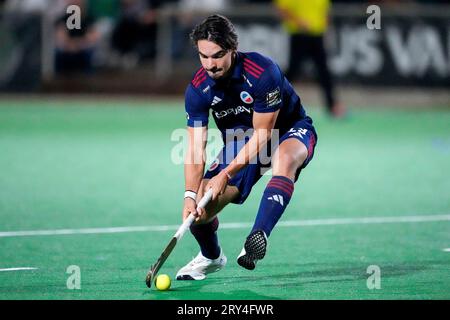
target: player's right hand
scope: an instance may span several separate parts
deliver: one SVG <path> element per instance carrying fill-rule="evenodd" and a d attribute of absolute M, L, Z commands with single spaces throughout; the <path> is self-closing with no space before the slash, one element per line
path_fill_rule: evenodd
<path fill-rule="evenodd" d="M 197 219 L 198 215 L 196 208 L 197 206 L 196 201 L 191 198 L 187 197 L 184 200 L 184 206 L 182 216 L 183 214 L 183 221 L 186 220 L 189 215 L 190 214 L 192 213 Z"/>

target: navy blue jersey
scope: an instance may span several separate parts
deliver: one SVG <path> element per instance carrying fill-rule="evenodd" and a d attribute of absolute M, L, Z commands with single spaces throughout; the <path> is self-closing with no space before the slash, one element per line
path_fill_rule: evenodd
<path fill-rule="evenodd" d="M 195 74 L 185 93 L 185 107 L 187 115 L 187 125 L 191 127 L 207 125 L 210 110 L 219 130 L 224 134 L 226 129 L 244 129 L 253 128 L 252 121 L 253 112 L 264 113 L 280 110 L 274 128 L 279 129 L 282 134 L 291 128 L 294 123 L 305 118 L 306 114 L 299 97 L 280 69 L 278 65 L 268 58 L 255 52 L 248 53 L 238 52 L 231 75 L 228 79 L 215 80 L 209 77 L 205 69 L 200 68 Z"/>

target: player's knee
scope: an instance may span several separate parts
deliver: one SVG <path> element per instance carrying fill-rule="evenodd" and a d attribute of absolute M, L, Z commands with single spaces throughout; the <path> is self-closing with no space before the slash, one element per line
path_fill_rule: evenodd
<path fill-rule="evenodd" d="M 307 152 L 306 147 L 304 150 L 302 149 L 295 153 L 284 153 L 280 154 L 276 162 L 277 162 L 275 166 L 278 170 L 283 171 L 288 170 L 290 171 L 295 170 L 304 162 L 307 157 Z"/>
<path fill-rule="evenodd" d="M 302 147 L 299 151 L 298 157 L 298 161 L 296 161 L 300 164 L 298 165 L 302 165 L 308 157 L 308 151 L 306 147 L 307 146 L 302 146 Z"/>
<path fill-rule="evenodd" d="M 306 148 L 298 150 L 296 153 L 285 153 L 281 154 L 274 164 L 273 167 L 273 176 L 285 176 L 295 180 L 295 174 L 299 167 L 303 164 L 306 159 L 308 155 Z"/>
<path fill-rule="evenodd" d="M 214 214 L 204 214 L 200 216 L 198 221 L 195 222 L 196 225 L 206 224 L 212 221 L 216 215 Z"/>
<path fill-rule="evenodd" d="M 196 223 L 198 224 L 202 224 L 207 223 L 212 220 L 215 216 L 216 214 L 215 209 L 217 206 L 217 200 L 213 201 L 211 201 L 205 206 L 205 210 L 204 214 L 201 215 Z"/>

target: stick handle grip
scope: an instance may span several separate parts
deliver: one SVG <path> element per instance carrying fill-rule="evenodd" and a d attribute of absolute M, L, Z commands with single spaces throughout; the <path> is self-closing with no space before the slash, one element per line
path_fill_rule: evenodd
<path fill-rule="evenodd" d="M 209 201 L 211 200 L 212 196 L 212 189 L 209 189 L 199 202 L 197 206 L 199 208 L 204 208 Z"/>
<path fill-rule="evenodd" d="M 191 226 L 195 219 L 194 215 L 190 214 L 179 228 L 175 234 L 174 237 L 178 240 L 182 239 L 181 238 L 187 230 Z M 204 208 L 211 199 L 212 197 L 212 189 L 209 189 L 199 202 L 197 206 L 197 208 Z"/>

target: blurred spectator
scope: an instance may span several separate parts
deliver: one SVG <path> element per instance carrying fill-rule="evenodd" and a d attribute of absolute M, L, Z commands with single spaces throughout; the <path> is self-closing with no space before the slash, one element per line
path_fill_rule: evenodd
<path fill-rule="evenodd" d="M 0 31 L 0 69 L 0 86 L 8 90 L 17 91 L 23 91 L 35 90 L 39 85 L 41 77 L 41 69 L 42 51 L 35 48 L 42 48 L 42 14 L 47 11 L 49 7 L 54 8 L 57 0 L 8 0 L 3 3 L 0 19 L 1 30 Z"/>
<path fill-rule="evenodd" d="M 340 117 L 344 115 L 345 111 L 342 105 L 336 101 L 332 76 L 327 63 L 327 54 L 324 45 L 324 35 L 328 26 L 328 17 L 330 6 L 330 0 L 273 0 L 282 18 L 284 27 L 290 35 L 290 58 L 288 70 L 286 76 L 291 81 L 295 80 L 299 68 L 306 58 L 310 58 L 314 63 L 325 100 L 328 113 L 335 117 Z"/>
<path fill-rule="evenodd" d="M 338 3 L 350 3 L 363 4 L 368 1 L 362 0 L 333 0 L 333 2 Z"/>
<path fill-rule="evenodd" d="M 79 6 L 81 10 L 81 29 L 69 29 L 66 23 L 71 14 L 65 14 L 56 21 L 56 35 L 55 44 L 56 48 L 55 57 L 55 71 L 58 73 L 64 73 L 81 72 L 89 74 L 93 72 L 93 54 L 100 37 L 100 35 L 96 27 L 94 18 L 89 13 L 87 5 L 87 0 L 65 0 L 66 7 L 73 5 Z"/>
<path fill-rule="evenodd" d="M 113 31 L 112 38 L 112 45 L 113 49 L 118 51 L 125 66 L 131 67 L 137 64 L 139 60 L 152 59 L 156 56 L 157 23 L 157 10 L 162 4 L 162 0 L 120 0 L 121 10 L 116 26 Z"/>
<path fill-rule="evenodd" d="M 30 16 L 34 16 L 38 17 L 44 13 L 51 16 L 52 13 L 54 18 L 57 9 L 60 13 L 62 9 L 61 3 L 57 0 L 3 0 L 4 7 L 3 8 L 7 14 L 2 17 L 7 20 L 7 24 L 18 26 L 22 24 L 25 25 Z M 0 1 L 0 5 L 2 4 L 1 0 Z"/>
<path fill-rule="evenodd" d="M 107 18 L 108 19 L 114 19 L 114 20 L 118 18 L 120 10 L 120 1 L 118 0 L 95 0 L 89 2 L 89 12 L 97 19 Z"/>
<path fill-rule="evenodd" d="M 183 26 L 191 31 L 192 27 L 193 27 L 202 20 L 203 20 L 205 15 L 213 13 L 220 13 L 228 7 L 227 0 L 179 0 L 180 20 Z"/>
<path fill-rule="evenodd" d="M 50 7 L 51 4 L 55 2 L 55 0 L 7 0 L 3 2 L 5 2 L 5 6 L 7 10 L 11 11 L 32 12 L 42 12 L 49 7 Z M 1 5 L 1 0 L 0 3 Z"/>
<path fill-rule="evenodd" d="M 273 1 L 271 0 L 245 0 L 247 1 L 243 1 L 248 3 L 251 4 L 269 4 Z"/>
<path fill-rule="evenodd" d="M 179 0 L 178 7 L 180 14 L 177 21 L 172 24 L 174 29 L 173 48 L 173 58 L 177 59 L 183 56 L 187 50 L 187 52 L 191 52 L 190 47 L 189 34 L 195 25 L 204 19 L 206 15 L 214 13 L 220 13 L 229 7 L 228 0 Z"/>
<path fill-rule="evenodd" d="M 185 14 L 191 12 L 202 12 L 207 13 L 220 11 L 226 8 L 227 4 L 227 0 L 179 0 L 180 8 Z"/>

